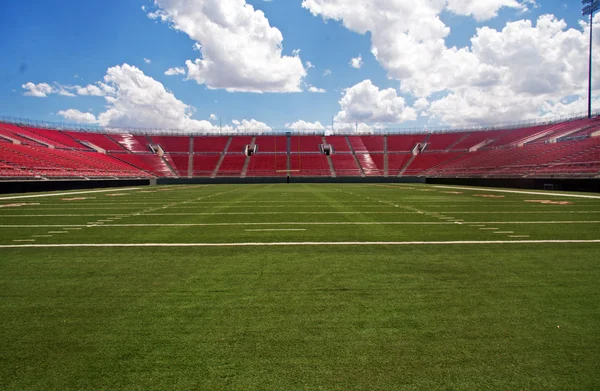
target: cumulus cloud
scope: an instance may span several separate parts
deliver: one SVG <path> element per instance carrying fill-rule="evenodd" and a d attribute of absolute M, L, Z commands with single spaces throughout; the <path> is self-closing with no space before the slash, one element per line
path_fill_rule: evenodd
<path fill-rule="evenodd" d="M 185 73 L 185 69 L 182 67 L 172 67 L 174 68 L 169 68 L 164 74 L 168 76 L 180 75 L 184 75 Z"/>
<path fill-rule="evenodd" d="M 244 0 L 212 0 L 198 1 L 176 0 L 155 0 L 156 10 L 146 11 L 149 18 L 169 23 L 172 28 L 185 33 L 202 46 L 198 48 L 203 58 L 186 61 L 187 77 L 212 89 L 225 89 L 229 91 L 256 92 L 300 92 L 303 79 L 306 75 L 306 71 L 298 55 L 290 56 L 282 56 L 283 36 L 277 28 L 272 27 L 262 11 L 256 10 Z"/>
<path fill-rule="evenodd" d="M 76 86 L 75 89 L 76 90 L 78 95 L 89 96 L 104 96 L 106 92 L 96 85 L 88 85 L 84 87 Z"/>
<path fill-rule="evenodd" d="M 306 64 L 306 69 L 309 70 L 307 69 L 315 68 L 315 67 L 310 61 L 306 61 L 305 66 Z"/>
<path fill-rule="evenodd" d="M 497 16 L 498 10 L 503 7 L 515 8 L 525 12 L 528 8 L 526 2 L 521 3 L 515 0 L 487 0 L 483 1 L 479 0 L 448 0 L 447 5 L 447 9 L 457 14 L 471 16 L 480 21 L 491 19 Z"/>
<path fill-rule="evenodd" d="M 151 60 L 147 58 L 145 58 L 143 59 L 146 64 L 150 64 L 151 62 Z"/>
<path fill-rule="evenodd" d="M 417 116 L 416 111 L 412 108 L 407 106 L 404 99 L 398 95 L 396 90 L 392 88 L 381 90 L 369 80 L 365 80 L 359 83 L 345 91 L 344 95 L 339 102 L 341 110 L 335 117 L 335 121 L 342 124 L 359 122 L 370 123 L 399 123 L 412 120 L 416 120 Z"/>
<path fill-rule="evenodd" d="M 217 130 L 210 122 L 197 120 L 191 118 L 194 108 L 180 101 L 159 82 L 146 75 L 139 69 L 134 66 L 123 64 L 108 69 L 103 81 L 84 87 L 73 86 L 79 95 L 86 95 L 103 96 L 106 101 L 106 110 L 97 116 L 72 109 L 60 111 L 58 114 L 69 120 L 80 122 L 95 123 L 107 127 L 145 127 L 194 131 L 213 131 Z"/>
<path fill-rule="evenodd" d="M 314 87 L 316 86 L 309 86 L 308 91 L 312 93 L 326 93 L 326 90 L 322 88 Z"/>
<path fill-rule="evenodd" d="M 313 123 L 304 121 L 305 120 L 298 120 L 298 121 L 291 123 L 284 124 L 287 129 L 292 129 L 298 131 L 322 131 L 326 130 L 325 126 L 324 126 L 318 121 L 317 121 Z"/>
<path fill-rule="evenodd" d="M 69 109 L 67 110 L 60 110 L 57 114 L 63 117 L 68 120 L 80 123 L 98 123 L 97 118 L 91 113 L 85 113 L 75 109 Z"/>
<path fill-rule="evenodd" d="M 214 114 L 210 114 L 209 120 L 210 119 L 212 121 L 213 121 L 217 120 L 217 116 Z"/>
<path fill-rule="evenodd" d="M 351 59 L 349 63 L 353 68 L 358 69 L 362 68 L 363 64 L 362 56 L 360 54 L 358 57 L 354 58 Z"/>
<path fill-rule="evenodd" d="M 478 29 L 469 46 L 461 48 L 447 46 L 445 40 L 451 30 L 439 18 L 444 9 L 457 14 L 470 16 L 480 21 L 492 18 L 503 8 L 510 8 L 520 13 L 536 3 L 530 0 L 426 0 L 415 2 L 372 0 L 357 2 L 350 0 L 304 0 L 302 6 L 315 15 L 342 22 L 345 27 L 360 34 L 370 33 L 372 53 L 388 74 L 389 78 L 400 81 L 400 92 L 418 99 L 425 98 L 430 102 L 428 113 L 451 125 L 475 124 L 531 118 L 542 115 L 548 101 L 559 101 L 565 96 L 585 94 L 588 25 L 582 21 L 580 29 L 568 29 L 565 23 L 551 15 L 543 15 L 535 22 L 523 20 L 508 23 L 500 30 L 485 27 Z M 595 75 L 595 84 L 600 84 L 600 75 Z M 600 60 L 600 54 L 595 54 L 595 61 Z M 595 25 L 600 19 L 597 15 Z"/>
<path fill-rule="evenodd" d="M 41 83 L 35 84 L 31 82 L 22 85 L 22 88 L 28 90 L 23 94 L 27 96 L 38 97 L 46 97 L 50 94 L 54 93 L 55 91 L 54 87 L 46 83 Z"/>
<path fill-rule="evenodd" d="M 329 69 L 327 69 L 323 72 L 323 76 L 330 76 L 332 73 L 333 72 Z"/>

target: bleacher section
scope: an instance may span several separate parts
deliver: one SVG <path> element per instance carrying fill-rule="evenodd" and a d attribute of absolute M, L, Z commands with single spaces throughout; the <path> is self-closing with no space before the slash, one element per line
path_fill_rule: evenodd
<path fill-rule="evenodd" d="M 118 151 L 124 151 L 125 148 L 104 134 L 92 133 L 75 132 L 69 131 L 64 131 L 64 133 L 77 140 L 82 144 L 89 143 L 95 146 L 104 150 L 113 152 Z"/>
<path fill-rule="evenodd" d="M 286 176 L 287 164 L 287 154 L 257 154 L 249 158 L 249 164 L 247 169 L 246 176 L 260 177 L 261 176 Z"/>
<path fill-rule="evenodd" d="M 426 135 L 420 134 L 412 134 L 408 135 L 390 135 L 387 137 L 388 147 L 388 153 L 401 152 L 410 152 L 418 143 L 422 143 L 426 140 Z"/>
<path fill-rule="evenodd" d="M 109 134 L 108 137 L 115 141 L 127 150 L 133 153 L 146 153 L 150 151 L 148 146 L 150 143 L 146 136 L 136 136 L 128 134 Z"/>
<path fill-rule="evenodd" d="M 175 175 L 171 169 L 163 159 L 157 155 L 151 154 L 114 154 L 113 157 L 158 177 L 175 177 Z"/>
<path fill-rule="evenodd" d="M 212 137 L 194 137 L 194 153 L 220 153 L 224 152 L 225 147 L 230 137 L 210 136 Z M 243 152 L 243 147 L 238 151 L 236 152 Z"/>
<path fill-rule="evenodd" d="M 322 154 L 297 154 L 290 157 L 290 163 L 291 175 L 296 176 L 314 176 L 318 177 L 325 176 L 331 176 L 330 167 L 326 156 Z"/>
<path fill-rule="evenodd" d="M 151 136 L 150 138 L 153 145 L 158 145 L 162 148 L 165 153 L 189 153 L 190 147 L 190 137 L 180 136 Z"/>
<path fill-rule="evenodd" d="M 0 178 L 67 178 L 202 177 L 236 177 L 283 176 L 323 177 L 366 176 L 489 177 L 600 177 L 600 118 L 576 120 L 527 128 L 439 133 L 372 135 L 315 135 L 199 136 L 139 135 L 55 130 L 0 123 Z M 331 156 L 323 155 L 319 149 L 319 144 L 330 144 L 333 148 Z M 257 154 L 245 156 L 245 147 L 253 143 L 258 146 Z"/>
<path fill-rule="evenodd" d="M 226 177 L 241 177 L 243 168 L 247 158 L 245 155 L 239 153 L 225 156 L 220 166 L 218 171 L 217 176 Z"/>
<path fill-rule="evenodd" d="M 193 160 L 193 177 L 210 177 L 213 173 L 220 158 L 220 155 L 216 155 L 194 155 Z"/>
<path fill-rule="evenodd" d="M 257 136 L 254 144 L 259 146 L 258 153 L 287 153 L 287 148 L 288 138 L 285 136 Z"/>
<path fill-rule="evenodd" d="M 290 153 L 307 153 L 314 154 L 319 153 L 319 145 L 323 143 L 323 138 L 320 136 L 311 136 L 313 135 L 300 136 L 294 135 L 296 136 L 290 136 Z"/>
<path fill-rule="evenodd" d="M 5 170 L 12 169 L 17 170 L 11 174 L 22 176 L 63 178 L 76 177 L 146 177 L 151 176 L 146 173 L 129 165 L 114 159 L 106 155 L 93 152 L 54 149 L 38 146 L 29 146 L 4 143 L 0 143 L 0 163 L 3 164 Z"/>

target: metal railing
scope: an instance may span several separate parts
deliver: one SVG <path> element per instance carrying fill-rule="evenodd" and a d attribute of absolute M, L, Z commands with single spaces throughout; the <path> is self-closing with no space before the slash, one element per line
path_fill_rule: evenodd
<path fill-rule="evenodd" d="M 537 126 L 548 125 L 587 118 L 587 111 L 568 115 L 531 120 L 507 122 L 487 125 L 473 125 L 456 127 L 448 126 L 400 128 L 384 128 L 365 131 L 357 130 L 352 125 L 344 126 L 337 126 L 332 130 L 278 129 L 238 129 L 234 131 L 227 129 L 222 131 L 218 130 L 194 130 L 159 128 L 117 127 L 105 127 L 95 124 L 79 124 L 63 122 L 56 122 L 6 116 L 0 116 L 0 122 L 23 126 L 27 126 L 39 128 L 85 132 L 117 134 L 152 135 L 193 136 L 211 136 L 278 135 L 316 135 L 320 136 L 327 135 L 368 135 L 399 134 L 448 133 L 470 131 L 482 131 L 504 129 L 518 129 Z M 600 110 L 596 110 L 592 116 L 600 116 Z"/>

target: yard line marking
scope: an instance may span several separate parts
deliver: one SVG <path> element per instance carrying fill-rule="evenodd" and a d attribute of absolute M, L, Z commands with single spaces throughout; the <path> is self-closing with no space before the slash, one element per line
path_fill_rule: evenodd
<path fill-rule="evenodd" d="M 304 214 L 310 215 L 311 214 L 388 214 L 392 215 L 396 214 L 400 215 L 405 214 L 424 214 L 424 212 L 249 212 L 213 213 L 200 212 L 196 213 L 144 213 L 143 216 L 186 216 L 209 215 L 271 215 Z M 537 214 L 541 215 L 548 214 L 591 214 L 600 213 L 600 211 L 550 211 L 530 212 L 526 211 L 520 212 L 461 212 L 454 211 L 443 213 L 464 214 L 480 214 L 484 215 L 491 214 Z M 34 215 L 12 214 L 0 214 L 0 217 L 10 218 L 33 217 L 90 217 L 105 216 L 112 213 L 104 214 L 44 214 Z M 120 216 L 127 217 L 132 216 L 129 214 L 123 214 Z M 141 213 L 136 214 L 141 216 Z"/>
<path fill-rule="evenodd" d="M 41 194 L 32 195 L 20 196 L 0 197 L 0 200 L 23 199 L 26 198 L 38 198 L 43 197 L 62 196 L 69 195 L 90 194 L 95 193 L 114 192 L 115 188 L 108 190 L 79 191 L 79 192 L 58 193 L 48 194 Z M 139 188 L 128 188 L 120 189 L 119 187 L 118 191 L 126 191 L 139 190 Z"/>
<path fill-rule="evenodd" d="M 480 230 L 487 230 L 494 231 L 492 230 L 497 230 L 500 228 L 480 228 Z"/>
<path fill-rule="evenodd" d="M 355 222 L 341 221 L 339 222 L 255 222 L 233 223 L 167 223 L 163 224 L 147 223 L 109 224 L 90 222 L 83 224 L 36 224 L 32 225 L 22 224 L 16 224 L 0 225 L 0 228 L 53 228 L 76 227 L 89 227 L 93 226 L 98 227 L 192 227 L 196 226 L 200 227 L 223 226 L 258 226 L 263 225 L 267 226 L 288 225 L 312 225 L 316 226 L 321 225 L 449 225 L 456 224 L 456 222 L 447 221 L 418 222 L 404 221 L 388 222 Z M 600 221 L 507 221 L 499 222 L 484 222 L 487 224 L 480 224 L 480 222 L 473 222 L 465 223 L 472 227 L 484 227 L 488 224 L 501 225 L 520 224 L 524 225 L 529 224 L 533 225 L 540 224 L 600 224 Z"/>
<path fill-rule="evenodd" d="M 53 236 L 51 235 L 32 235 L 32 237 L 37 238 L 49 238 Z"/>
<path fill-rule="evenodd" d="M 245 229 L 245 232 L 261 232 L 288 231 L 306 231 L 306 229 Z"/>
<path fill-rule="evenodd" d="M 66 231 L 50 231 L 47 233 L 52 234 L 64 234 L 69 232 Z"/>
<path fill-rule="evenodd" d="M 515 232 L 513 231 L 496 231 L 492 233 L 496 234 L 512 234 Z"/>
<path fill-rule="evenodd" d="M 531 236 L 527 235 L 509 235 L 510 238 L 528 238 Z"/>
<path fill-rule="evenodd" d="M 505 193 L 523 194 L 532 195 L 540 195 L 562 197 L 580 198 L 595 199 L 600 199 L 600 196 L 584 195 L 574 194 L 570 194 L 547 192 L 534 192 L 528 191 L 506 190 L 502 190 L 486 188 L 467 187 L 447 186 L 441 186 L 437 185 L 432 187 L 438 188 L 453 189 L 469 190 L 478 191 L 485 191 Z"/>
<path fill-rule="evenodd" d="M 423 241 L 401 242 L 257 242 L 225 243 L 120 243 L 74 244 L 35 244 L 13 245 L 0 245 L 0 248 L 75 248 L 96 247 L 100 248 L 105 247 L 267 247 L 290 246 L 315 246 L 319 245 L 334 246 L 397 246 L 420 245 L 483 245 L 506 244 L 593 244 L 600 243 L 600 239 L 594 240 L 511 240 L 475 241 Z"/>
<path fill-rule="evenodd" d="M 35 242 L 35 239 L 21 239 L 19 240 L 13 240 L 13 242 Z"/>

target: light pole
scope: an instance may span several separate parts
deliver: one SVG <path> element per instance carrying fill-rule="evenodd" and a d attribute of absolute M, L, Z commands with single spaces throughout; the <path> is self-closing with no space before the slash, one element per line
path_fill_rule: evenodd
<path fill-rule="evenodd" d="M 593 26 L 593 17 L 594 13 L 600 9 L 600 0 L 582 0 L 582 4 L 586 5 L 582 10 L 582 15 L 586 16 L 589 15 L 590 17 L 590 36 L 589 59 L 589 74 L 588 97 L 588 118 L 591 118 L 592 92 L 592 48 L 593 32 L 592 34 Z"/>

